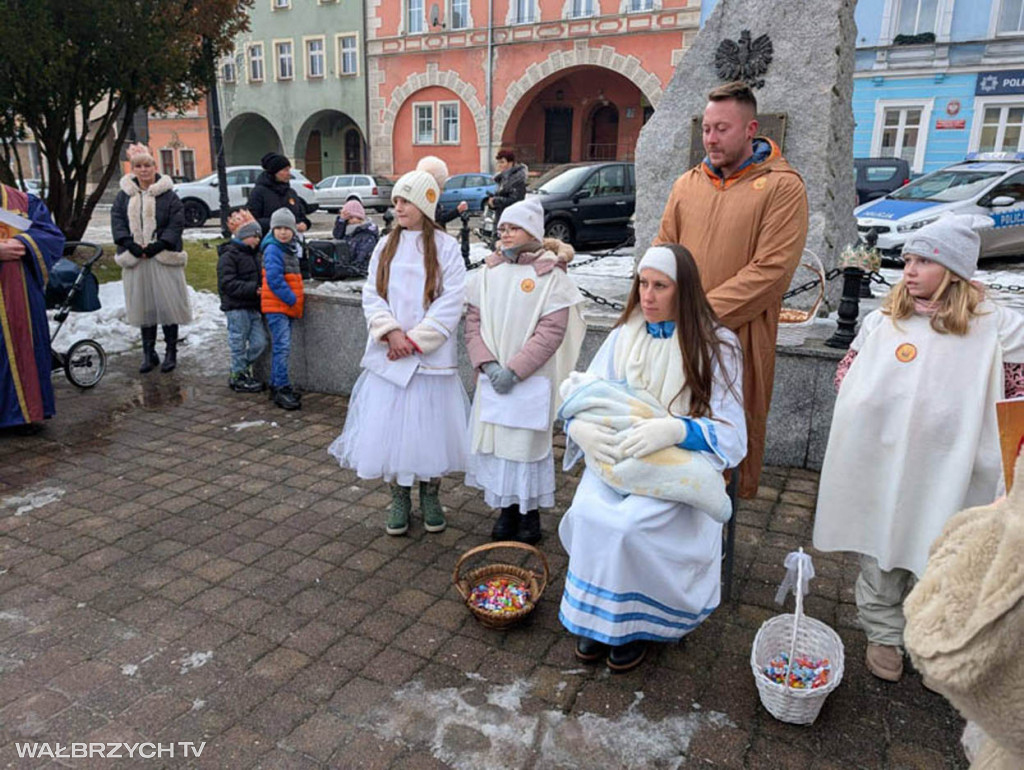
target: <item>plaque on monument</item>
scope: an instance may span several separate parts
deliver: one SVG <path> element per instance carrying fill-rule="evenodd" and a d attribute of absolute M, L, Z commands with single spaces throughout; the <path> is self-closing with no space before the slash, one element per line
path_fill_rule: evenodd
<path fill-rule="evenodd" d="M 785 152 L 785 139 L 787 119 L 786 113 L 759 113 L 756 117 L 759 123 L 758 136 L 763 136 L 771 139 Z M 702 116 L 692 118 L 690 156 L 688 168 L 698 165 L 703 159 L 705 155 L 702 138 Z"/>

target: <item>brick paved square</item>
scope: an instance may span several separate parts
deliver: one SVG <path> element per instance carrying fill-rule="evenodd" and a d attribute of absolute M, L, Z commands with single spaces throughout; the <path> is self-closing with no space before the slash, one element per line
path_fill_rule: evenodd
<path fill-rule="evenodd" d="M 232 395 L 220 379 L 179 371 L 170 377 L 187 396 L 145 408 L 130 396 L 138 377 L 128 363 L 114 358 L 99 400 L 58 385 L 58 417 L 37 437 L 0 444 L 0 462 L 30 482 L 0 485 L 0 497 L 33 485 L 75 486 L 65 498 L 17 517 L 0 513 L 0 762 L 13 762 L 15 740 L 207 740 L 202 759 L 172 766 L 231 768 L 443 768 L 456 753 L 471 767 L 479 747 L 504 735 L 530 736 L 530 742 L 507 749 L 506 766 L 547 767 L 546 747 L 569 747 L 583 766 L 609 766 L 587 725 L 602 725 L 608 736 L 627 728 L 637 740 L 673 740 L 681 767 L 764 768 L 965 768 L 958 740 L 963 723 L 943 699 L 925 690 L 915 672 L 893 687 L 872 678 L 863 667 L 864 639 L 856 624 L 852 585 L 858 569 L 850 557 L 813 553 L 817 574 L 807 611 L 837 627 L 847 647 L 846 676 L 813 727 L 794 727 L 773 720 L 760 706 L 749 668 L 750 645 L 760 623 L 780 612 L 773 601 L 787 551 L 809 543 L 817 481 L 815 473 L 769 467 L 757 497 L 739 506 L 734 602 L 721 607 L 682 644 L 653 650 L 644 666 L 622 677 L 578 662 L 556 615 L 567 561 L 554 532 L 579 476 L 558 474 L 558 509 L 542 516 L 553 583 L 530 621 L 508 631 L 490 631 L 474 621 L 450 585 L 452 568 L 462 551 L 487 540 L 494 513 L 457 476 L 444 481 L 442 497 L 451 526 L 440 536 L 428 536 L 417 519 L 409 537 L 389 538 L 381 530 L 389 497 L 383 484 L 355 479 L 323 451 L 340 429 L 345 399 L 307 395 L 301 412 L 285 417 L 265 400 Z M 255 418 L 265 425 L 227 432 L 224 426 Z M 491 739 L 478 730 L 496 719 Z"/>

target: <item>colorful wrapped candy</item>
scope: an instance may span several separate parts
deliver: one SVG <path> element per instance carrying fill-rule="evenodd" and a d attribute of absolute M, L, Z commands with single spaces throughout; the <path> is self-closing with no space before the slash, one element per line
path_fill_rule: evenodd
<path fill-rule="evenodd" d="M 528 589 L 521 582 L 504 577 L 495 577 L 480 583 L 473 587 L 469 600 L 474 606 L 487 611 L 501 613 L 509 613 L 521 610 L 525 607 L 529 599 Z"/>
<path fill-rule="evenodd" d="M 788 686 L 794 689 L 813 689 L 823 686 L 828 683 L 831 670 L 831 664 L 827 658 L 820 659 L 812 659 L 805 656 L 796 656 L 790 671 Z M 786 684 L 786 672 L 789 665 L 789 654 L 784 652 L 770 661 L 763 670 L 767 677 L 778 684 Z"/>

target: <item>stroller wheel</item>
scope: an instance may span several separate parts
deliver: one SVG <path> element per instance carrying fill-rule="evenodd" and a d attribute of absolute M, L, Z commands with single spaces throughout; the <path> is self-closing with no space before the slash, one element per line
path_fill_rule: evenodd
<path fill-rule="evenodd" d="M 85 339 L 74 343 L 69 350 L 64 359 L 64 371 L 67 378 L 73 385 L 84 389 L 93 387 L 99 382 L 105 373 L 106 359 L 105 351 L 95 340 Z"/>

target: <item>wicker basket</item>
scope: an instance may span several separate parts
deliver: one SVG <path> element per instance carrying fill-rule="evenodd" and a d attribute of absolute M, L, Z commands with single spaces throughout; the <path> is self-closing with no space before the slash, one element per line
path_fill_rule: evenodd
<path fill-rule="evenodd" d="M 840 685 L 844 670 L 844 647 L 837 633 L 825 623 L 803 615 L 802 564 L 798 562 L 798 577 L 794 590 L 796 601 L 796 613 L 776 616 L 763 623 L 755 637 L 750 662 L 762 704 L 773 716 L 781 721 L 794 724 L 813 724 L 829 693 Z M 781 652 L 788 649 L 790 666 L 796 657 L 827 658 L 831 665 L 830 679 L 824 686 L 811 689 L 797 689 L 773 681 L 763 672 L 766 665 Z M 788 666 L 785 680 L 789 680 Z"/>
<path fill-rule="evenodd" d="M 812 251 L 804 249 L 800 267 L 815 273 L 819 280 L 817 295 L 813 304 L 810 309 L 791 308 L 783 307 L 780 312 L 777 336 L 777 344 L 783 346 L 797 346 L 804 342 L 813 324 L 818 310 L 824 298 L 825 290 L 825 278 L 824 269 L 820 260 Z"/>
<path fill-rule="evenodd" d="M 514 541 L 501 541 L 484 544 L 468 550 L 458 559 L 453 572 L 453 584 L 465 601 L 469 609 L 482 625 L 489 628 L 500 629 L 510 626 L 524 618 L 532 612 L 548 584 L 549 566 L 545 555 L 538 549 L 530 545 Z M 478 607 L 470 601 L 473 587 L 480 582 L 494 578 L 504 578 L 522 585 L 527 590 L 528 598 L 522 609 L 509 612 L 498 612 Z M 544 571 L 540 575 L 528 569 L 510 564 L 496 563 L 469 570 L 463 575 L 461 571 L 464 562 L 471 557 L 498 548 L 518 549 L 527 551 L 538 558 Z"/>

